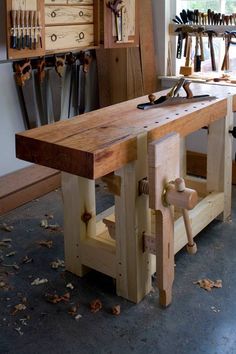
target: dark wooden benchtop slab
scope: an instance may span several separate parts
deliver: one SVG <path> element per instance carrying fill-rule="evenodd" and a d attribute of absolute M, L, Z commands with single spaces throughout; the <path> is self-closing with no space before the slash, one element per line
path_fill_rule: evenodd
<path fill-rule="evenodd" d="M 235 111 L 236 109 L 236 88 L 230 87 L 213 86 L 193 83 L 191 87 L 194 95 L 208 94 L 217 96 L 217 100 L 185 103 L 177 106 L 169 106 L 149 109 L 144 111 L 136 108 L 137 104 L 147 102 L 147 96 L 141 97 L 91 112 L 69 119 L 16 134 L 16 156 L 21 159 L 91 179 L 95 179 L 120 168 L 125 164 L 137 159 L 137 136 L 145 132 L 149 135 L 147 140 L 151 141 L 174 131 L 179 132 L 181 136 L 187 135 L 214 121 L 224 117 L 227 111 L 227 103 L 226 98 L 232 94 Z M 166 94 L 166 90 L 155 94 L 159 97 Z M 179 93 L 184 96 L 183 92 Z"/>

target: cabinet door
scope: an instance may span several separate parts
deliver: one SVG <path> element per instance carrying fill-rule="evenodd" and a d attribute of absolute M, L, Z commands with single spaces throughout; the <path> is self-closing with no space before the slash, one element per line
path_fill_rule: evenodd
<path fill-rule="evenodd" d="M 104 48 L 120 48 L 127 47 L 138 46 L 139 41 L 138 20 L 138 0 L 122 0 L 122 3 L 117 5 L 117 15 L 115 15 L 113 10 L 108 6 L 107 0 L 103 0 L 104 14 Z"/>
<path fill-rule="evenodd" d="M 87 24 L 89 25 L 60 26 L 56 26 L 46 27 L 45 32 L 46 51 L 62 51 L 65 49 L 71 49 L 75 50 L 78 48 L 86 47 L 90 47 L 94 45 L 94 24 Z"/>
<path fill-rule="evenodd" d="M 91 6 L 46 6 L 45 9 L 45 24 L 48 25 L 73 24 L 93 23 L 93 7 Z"/>

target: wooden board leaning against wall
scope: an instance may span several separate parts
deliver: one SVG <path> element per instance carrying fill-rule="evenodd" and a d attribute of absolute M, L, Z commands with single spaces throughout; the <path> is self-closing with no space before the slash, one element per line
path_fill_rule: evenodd
<path fill-rule="evenodd" d="M 157 91 L 157 77 L 155 63 L 154 45 L 152 15 L 152 4 L 151 0 L 146 1 L 138 0 L 139 17 L 138 21 L 139 25 L 139 47 L 126 48 L 122 49 L 100 49 L 96 51 L 98 66 L 99 96 L 101 108 L 103 107 L 130 99 Z"/>

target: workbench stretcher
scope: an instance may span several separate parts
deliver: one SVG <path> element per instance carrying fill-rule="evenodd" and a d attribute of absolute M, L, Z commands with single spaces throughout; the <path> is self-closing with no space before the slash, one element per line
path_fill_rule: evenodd
<path fill-rule="evenodd" d="M 231 200 L 232 138 L 230 133 L 233 123 L 233 113 L 236 109 L 236 88 L 196 84 L 192 84 L 193 95 L 208 94 L 218 96 L 214 101 L 187 102 L 181 105 L 156 108 L 143 111 L 136 108 L 138 104 L 147 101 L 147 97 L 142 97 L 101 109 L 64 121 L 23 132 L 16 135 L 16 156 L 21 159 L 62 171 L 62 186 L 64 209 L 65 269 L 81 277 L 91 268 L 115 278 L 117 295 L 137 303 L 151 290 L 151 276 L 156 270 L 161 305 L 166 306 L 171 303 L 172 285 L 174 278 L 174 255 L 188 243 L 182 215 L 172 224 L 170 207 L 162 205 L 162 194 L 164 183 L 183 176 L 188 187 L 196 189 L 201 197 L 200 201 L 189 214 L 193 236 L 197 235 L 207 224 L 220 215 L 226 220 L 231 214 Z M 206 126 L 208 127 L 207 168 L 207 176 L 206 180 L 186 176 L 184 137 Z M 95 181 L 101 177 L 115 195 L 115 206 L 96 216 Z M 140 183 L 149 177 L 149 194 L 140 193 Z M 158 98 L 167 92 L 163 91 L 156 94 Z"/>

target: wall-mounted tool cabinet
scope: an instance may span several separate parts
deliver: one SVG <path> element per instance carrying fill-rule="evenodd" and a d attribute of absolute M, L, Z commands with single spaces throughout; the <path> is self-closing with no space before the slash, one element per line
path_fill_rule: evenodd
<path fill-rule="evenodd" d="M 7 55 L 6 59 L 20 59 L 41 56 L 48 54 L 60 53 L 94 48 L 98 48 L 100 44 L 104 44 L 104 48 L 121 48 L 133 46 L 138 46 L 138 0 L 4 0 L 7 22 L 6 24 L 2 23 L 0 26 L 6 28 L 6 41 Z"/>

